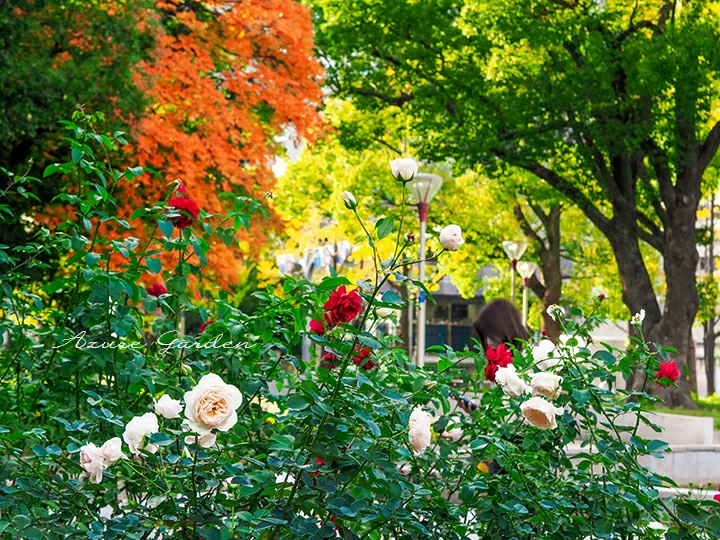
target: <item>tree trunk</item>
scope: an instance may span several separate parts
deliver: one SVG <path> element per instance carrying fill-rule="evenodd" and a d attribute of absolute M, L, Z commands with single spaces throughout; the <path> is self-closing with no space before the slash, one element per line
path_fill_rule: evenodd
<path fill-rule="evenodd" d="M 678 387 L 672 386 L 666 389 L 655 389 L 654 393 L 663 399 L 668 407 L 678 407 L 697 408 L 690 395 L 690 388 L 688 358 L 694 345 L 691 335 L 693 325 L 699 306 L 696 279 L 698 256 L 695 233 L 697 204 L 700 198 L 677 192 L 677 203 L 668 213 L 668 223 L 665 230 L 664 255 L 663 260 L 667 286 L 666 299 L 663 316 L 659 323 L 651 327 L 647 335 L 652 341 L 677 350 L 677 354 L 668 355 L 676 362 L 681 374 L 676 383 Z"/>
<path fill-rule="evenodd" d="M 687 360 L 689 382 L 691 391 L 697 395 L 698 391 L 698 377 L 696 361 L 696 345 L 692 333 L 692 327 L 691 329 L 689 339 L 689 348 Z"/>
<path fill-rule="evenodd" d="M 543 326 L 551 340 L 556 343 L 560 333 L 560 326 L 559 321 L 554 321 L 547 313 L 547 309 L 550 305 L 559 304 L 562 290 L 561 255 L 560 206 L 556 205 L 551 208 L 548 217 L 549 227 L 546 228 L 548 245 L 542 254 L 543 264 L 543 271 L 545 278 L 545 292 L 543 298 Z"/>
<path fill-rule="evenodd" d="M 716 335 L 714 325 L 715 317 L 713 317 L 705 323 L 704 344 L 705 371 L 707 382 L 707 392 L 709 396 L 715 393 L 715 383 L 714 379 L 715 373 L 714 367 L 715 361 L 715 345 Z"/>

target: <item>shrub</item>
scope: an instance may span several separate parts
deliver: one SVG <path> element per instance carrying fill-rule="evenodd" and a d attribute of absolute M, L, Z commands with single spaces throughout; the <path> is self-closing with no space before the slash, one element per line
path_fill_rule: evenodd
<path fill-rule="evenodd" d="M 666 532 L 666 538 L 711 538 L 720 533 L 717 503 L 660 499 L 658 488 L 673 484 L 638 464 L 641 455 L 661 456 L 669 450 L 665 442 L 637 437 L 638 422 L 651 423 L 639 398 L 654 399 L 645 393 L 620 390 L 614 387 L 615 375 L 639 368 L 651 385 L 664 351 L 640 340 L 625 354 L 606 347 L 591 355 L 584 343 L 598 316 L 573 311 L 563 324 L 564 344 L 556 348 L 529 344 L 498 361 L 503 351 L 492 351 L 494 385 L 483 380 L 486 352 L 437 349 L 437 369 L 417 369 L 391 337 L 376 337 L 377 324 L 403 307 L 399 297 L 382 286 L 390 279 L 406 280 L 397 268 L 414 263 L 400 225 L 385 217 L 369 228 L 360 218 L 357 204 L 349 204 L 371 248 L 377 239 L 394 234 L 398 244 L 392 259 L 377 262 L 374 278 L 354 284 L 334 274 L 316 284 L 289 276 L 280 288 L 254 293 L 260 305 L 250 314 L 236 308 L 229 293 L 220 293 L 209 308 L 199 307 L 194 288 L 207 263 L 208 240 L 216 236 L 229 243 L 261 205 L 230 193 L 236 209 L 225 217 L 198 212 L 177 183 L 170 184 L 166 200 L 136 211 L 130 219 L 142 219 L 153 232 L 145 244 L 116 233 L 128 224 L 114 214 L 114 185 L 148 173 L 137 167 L 117 170 L 94 155 L 114 152 L 118 141 L 95 131 L 96 118 L 79 113 L 68 125 L 71 160 L 44 171 L 74 180 L 57 199 L 70 214 L 56 229 L 40 228 L 33 243 L 2 252 L 2 331 L 7 339 L 0 358 L 0 481 L 0 533 L 28 538 L 329 538 L 653 538 Z M 63 261 L 54 279 L 44 284 L 27 280 L 28 271 L 50 260 Z M 182 334 L 182 314 L 196 313 L 205 324 L 197 336 Z M 477 394 L 477 409 L 469 415 L 456 407 L 456 392 Z M 313 357 L 308 363 L 298 353 L 304 335 L 313 340 Z M 28 176 L 13 177 L 7 190 L 23 193 Z M 629 412 L 638 414 L 635 426 L 619 426 L 616 417 Z M 581 439 L 582 450 L 570 458 L 565 447 Z M 534 379 L 534 398 L 525 390 L 541 366 L 546 374 Z M 464 359 L 475 363 L 474 375 L 459 366 Z"/>

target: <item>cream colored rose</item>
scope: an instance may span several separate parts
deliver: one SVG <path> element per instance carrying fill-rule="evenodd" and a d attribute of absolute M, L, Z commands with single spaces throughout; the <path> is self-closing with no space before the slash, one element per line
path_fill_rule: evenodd
<path fill-rule="evenodd" d="M 222 431 L 227 431 L 233 427 L 237 421 L 236 409 L 241 405 L 243 400 L 242 395 L 235 386 L 227 384 L 217 374 L 208 374 L 203 376 L 193 390 L 185 393 L 185 415 L 191 430 L 201 435 L 207 435 L 213 428 Z"/>
<path fill-rule="evenodd" d="M 155 412 L 159 415 L 167 419 L 172 419 L 179 418 L 183 407 L 180 401 L 171 398 L 168 394 L 164 394 L 155 404 Z"/>
<path fill-rule="evenodd" d="M 528 388 L 526 383 L 517 375 L 515 366 L 510 364 L 506 367 L 499 367 L 495 376 L 495 381 L 501 388 L 505 394 L 511 397 L 518 397 L 527 391 Z"/>
<path fill-rule="evenodd" d="M 531 382 L 532 391 L 534 395 L 541 395 L 550 398 L 555 398 L 559 395 L 561 388 L 560 388 L 563 378 L 552 373 L 545 372 L 541 372 L 533 375 Z"/>
<path fill-rule="evenodd" d="M 192 435 L 190 436 L 186 436 L 184 440 L 187 445 L 196 444 L 203 448 L 210 448 L 215 444 L 217 436 L 213 433 L 209 433 L 201 436 Z"/>
<path fill-rule="evenodd" d="M 532 350 L 533 359 L 537 368 L 544 371 L 553 367 L 561 362 L 560 353 L 549 339 L 542 339 Z"/>
<path fill-rule="evenodd" d="M 391 161 L 390 165 L 392 173 L 396 180 L 401 181 L 407 181 L 414 177 L 418 170 L 418 165 L 416 161 L 410 158 L 399 158 Z"/>
<path fill-rule="evenodd" d="M 430 444 L 431 436 L 431 418 L 429 414 L 417 406 L 411 414 L 408 425 L 409 429 L 408 437 L 410 443 L 414 449 L 416 454 L 422 454 Z"/>
<path fill-rule="evenodd" d="M 148 412 L 141 416 L 136 416 L 127 424 L 123 435 L 123 439 L 129 447 L 131 453 L 135 455 L 139 454 L 141 450 L 145 450 L 151 453 L 157 452 L 157 445 L 151 444 L 146 440 L 154 433 L 159 432 L 159 426 L 157 417 L 153 412 Z"/>
<path fill-rule="evenodd" d="M 100 451 L 105 461 L 106 466 L 110 466 L 121 458 L 123 457 L 122 448 L 122 440 L 118 437 L 114 437 L 105 442 L 100 449 Z"/>
<path fill-rule="evenodd" d="M 99 448 L 93 443 L 89 443 L 80 448 L 80 464 L 92 482 L 96 484 L 102 482 L 103 473 L 106 467 L 104 458 Z"/>
<path fill-rule="evenodd" d="M 525 402 L 520 406 L 523 416 L 534 426 L 540 429 L 553 429 L 557 428 L 556 415 L 563 413 L 563 409 L 555 407 L 553 404 L 540 397 L 532 397 Z"/>
<path fill-rule="evenodd" d="M 457 225 L 448 225 L 440 231 L 439 241 L 443 248 L 450 251 L 456 250 L 464 243 L 464 239 L 462 237 L 462 229 Z"/>

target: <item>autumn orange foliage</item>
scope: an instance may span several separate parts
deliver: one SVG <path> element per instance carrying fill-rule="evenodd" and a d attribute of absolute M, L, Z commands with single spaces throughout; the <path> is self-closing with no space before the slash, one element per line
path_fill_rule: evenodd
<path fill-rule="evenodd" d="M 222 213 L 227 203 L 217 196 L 224 191 L 258 198 L 273 189 L 275 181 L 270 165 L 279 145 L 274 138 L 290 127 L 302 138 L 312 140 L 319 130 L 320 118 L 317 110 L 321 97 L 319 83 L 322 71 L 313 54 L 313 31 L 309 9 L 294 0 L 256 0 L 252 2 L 227 1 L 209 4 L 209 13 L 198 14 L 191 8 L 198 3 L 165 0 L 156 3 L 163 22 L 154 26 L 156 43 L 152 59 L 138 66 L 136 82 L 149 98 L 149 104 L 133 128 L 134 154 L 140 164 L 160 170 L 166 181 L 160 182 L 146 174 L 135 180 L 135 185 L 120 196 L 124 214 L 129 215 L 133 209 L 165 198 L 170 180 L 180 179 L 201 209 L 209 213 Z M 266 240 L 268 226 L 256 221 L 251 230 L 241 232 L 248 252 L 240 253 L 218 241 L 210 252 L 208 277 L 223 285 L 236 283 L 244 260 Z M 275 219 L 269 226 L 279 224 Z"/>

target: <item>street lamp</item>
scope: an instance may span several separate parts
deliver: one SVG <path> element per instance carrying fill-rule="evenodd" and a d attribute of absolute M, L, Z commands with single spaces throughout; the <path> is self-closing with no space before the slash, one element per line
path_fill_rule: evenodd
<path fill-rule="evenodd" d="M 505 241 L 501 244 L 504 250 L 511 262 L 511 299 L 513 303 L 515 303 L 516 297 L 516 293 L 515 274 L 518 262 L 524 253 L 527 247 L 527 242 L 522 242 Z"/>
<path fill-rule="evenodd" d="M 407 185 L 414 202 L 417 206 L 420 223 L 419 261 L 419 278 L 420 282 L 425 282 L 426 234 L 426 226 L 429 204 L 442 186 L 443 180 L 440 175 L 425 173 L 417 173 Z M 424 366 L 426 327 L 426 299 L 422 290 L 419 296 L 420 306 L 418 316 L 417 343 L 417 358 L 416 365 L 420 367 Z"/>
<path fill-rule="evenodd" d="M 528 295 L 529 283 L 531 278 L 537 270 L 538 266 L 536 263 L 522 261 L 517 263 L 517 270 L 523 280 L 523 309 L 522 316 L 523 325 L 527 327 L 528 313 Z"/>

